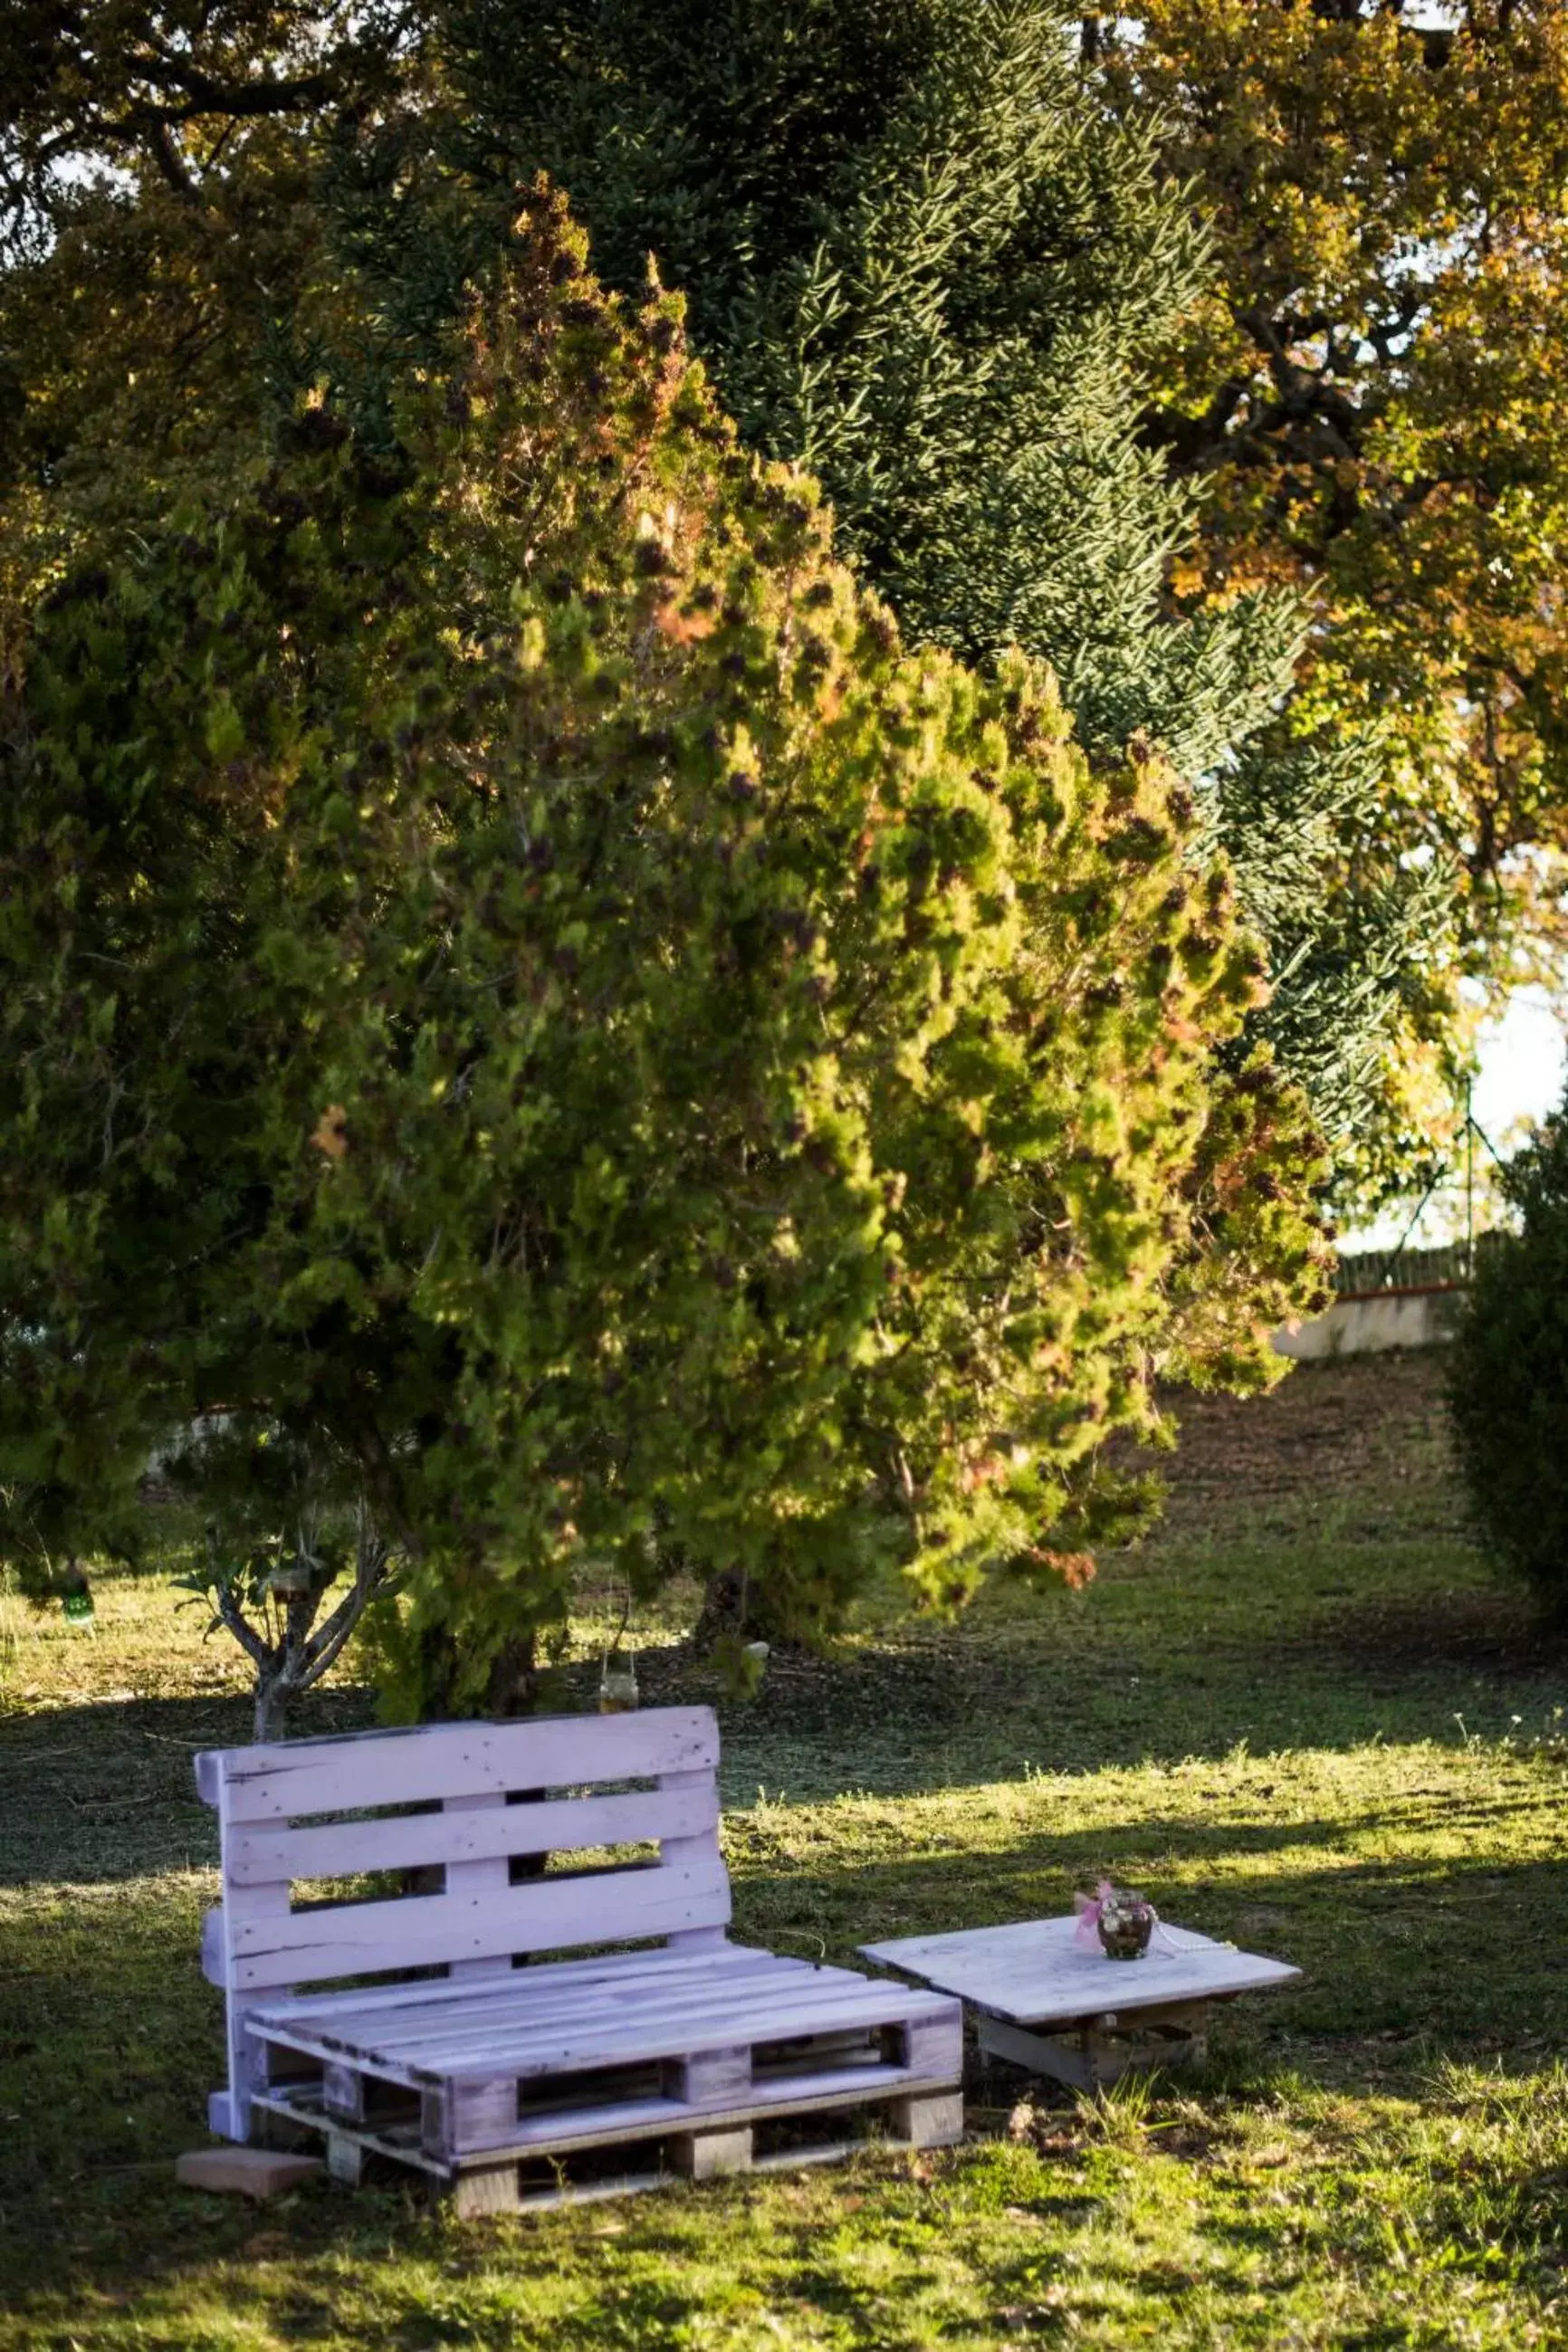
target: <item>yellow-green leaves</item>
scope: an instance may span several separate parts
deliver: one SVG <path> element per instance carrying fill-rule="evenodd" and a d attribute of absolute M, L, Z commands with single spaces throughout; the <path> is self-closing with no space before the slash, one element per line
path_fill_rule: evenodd
<path fill-rule="evenodd" d="M 506 1645 L 553 1616 L 582 1558 L 744 1569 L 779 1624 L 820 1627 L 878 1561 L 898 1561 L 934 1605 L 957 1605 L 994 1562 L 1086 1531 L 1079 1467 L 1114 1427 L 1140 1422 L 1161 1349 L 1249 1359 L 1258 1325 L 1313 1289 L 1302 1121 L 1215 1123 L 1213 1069 L 1251 989 L 1229 887 L 1200 854 L 1187 802 L 1154 759 L 1092 764 L 1069 740 L 1051 680 L 1019 656 L 989 681 L 939 649 L 906 655 L 886 614 L 829 557 L 827 521 L 809 481 L 738 460 L 659 295 L 635 315 L 602 295 L 561 204 L 544 189 L 437 365 L 394 374 L 395 450 L 330 398 L 252 490 L 139 537 L 34 620 L 26 707 L 5 737 L 0 867 L 45 953 L 0 996 L 4 1069 L 32 1074 L 26 1131 L 15 1078 L 0 1077 L 0 1331 L 65 1332 L 79 1297 L 102 1337 L 91 1361 L 62 1346 L 27 1410 L 74 1421 L 114 1386 L 155 1422 L 218 1405 L 348 1461 L 408 1555 L 405 1603 L 417 1627 L 445 1626 L 464 1682 L 447 1703 L 489 1704 Z M 1276 1224 L 1246 1223 L 1228 1205 L 1244 1150 L 1276 1178 Z M 153 792 L 133 814 L 110 791 L 126 741 L 152 746 Z M 100 611 L 125 607 L 129 656 L 107 685 L 91 656 Z M 60 814 L 81 818 L 66 851 L 39 854 Z M 279 721 L 279 646 L 289 646 L 287 725 Z"/>
<path fill-rule="evenodd" d="M 1288 581 L 1308 597 L 1314 625 L 1300 660 L 1300 724 L 1374 729 L 1384 740 L 1382 845 L 1453 860 L 1470 875 L 1477 932 L 1560 944 L 1562 863 L 1568 844 L 1563 551 L 1568 542 L 1568 16 L 1559 0 L 1468 5 L 1428 15 L 1257 0 L 1155 0 L 1134 13 L 1135 37 L 1110 56 L 1111 89 L 1135 121 L 1152 100 L 1163 114 L 1170 168 L 1193 183 L 1215 227 L 1221 285 L 1170 342 L 1152 428 L 1182 470 L 1205 482 L 1203 552 L 1174 582 L 1184 607 L 1227 607 L 1248 585 Z"/>

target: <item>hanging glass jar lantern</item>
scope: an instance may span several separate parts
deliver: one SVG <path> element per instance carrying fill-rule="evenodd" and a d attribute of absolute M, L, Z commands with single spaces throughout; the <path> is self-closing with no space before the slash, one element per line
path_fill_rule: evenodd
<path fill-rule="evenodd" d="M 635 1711 L 638 1705 L 638 1688 L 634 1662 L 631 1655 L 606 1654 L 603 1664 L 597 1709 L 602 1715 Z"/>

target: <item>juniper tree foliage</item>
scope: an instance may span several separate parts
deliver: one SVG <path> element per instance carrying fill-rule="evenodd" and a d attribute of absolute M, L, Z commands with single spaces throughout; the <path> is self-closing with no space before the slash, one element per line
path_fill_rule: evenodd
<path fill-rule="evenodd" d="M 1288 683 L 1298 624 L 1289 603 L 1256 595 L 1194 624 L 1156 626 L 1162 568 L 1190 519 L 1190 498 L 1136 440 L 1138 354 L 1206 288 L 1208 247 L 1179 194 L 1157 183 L 1151 127 L 1107 125 L 1082 89 L 1060 13 L 1028 1 L 919 0 L 908 10 L 800 1 L 649 7 L 641 0 L 521 9 L 510 0 L 478 0 L 468 14 L 479 124 L 499 152 L 542 163 L 571 193 L 608 282 L 634 288 L 652 250 L 666 278 L 688 292 L 693 336 L 743 435 L 816 472 L 833 502 L 841 541 L 895 604 L 908 634 L 981 658 L 1019 643 L 1050 659 L 1087 742 L 1121 745 L 1142 726 L 1186 774 L 1209 770 Z"/>
<path fill-rule="evenodd" d="M 1278 718 L 1240 746 L 1205 808 L 1213 841 L 1230 857 L 1248 918 L 1268 940 L 1272 992 L 1229 1057 L 1260 1038 L 1307 1093 L 1321 1129 L 1332 1142 L 1335 1197 L 1346 1206 L 1378 1199 L 1430 1160 L 1434 1140 L 1448 1131 L 1449 1052 L 1436 1052 L 1452 1013 L 1445 975 L 1458 959 L 1458 929 L 1452 868 L 1436 862 L 1407 865 L 1369 847 L 1394 751 L 1388 730 L 1347 725 L 1302 737 Z M 1411 1066 L 1396 1067 L 1394 1056 L 1409 1052 Z"/>
<path fill-rule="evenodd" d="M 1347 1192 L 1378 1189 L 1423 1149 L 1420 1112 L 1404 1088 L 1413 1045 L 1444 1034 L 1450 876 L 1442 865 L 1414 879 L 1381 824 L 1397 751 L 1386 730 L 1319 728 L 1287 708 L 1302 640 L 1301 607 L 1265 584 L 1179 615 L 1164 593 L 1168 572 L 1197 536 L 1198 495 L 1142 435 L 1152 354 L 1210 293 L 1210 240 L 1187 191 L 1159 170 L 1161 124 L 1149 109 L 1110 121 L 1062 9 L 1037 0 L 914 0 L 909 7 L 816 0 L 461 0 L 476 173 L 542 163 L 571 189 L 610 282 L 635 285 L 649 249 L 690 300 L 693 335 L 748 438 L 816 472 L 835 506 L 839 542 L 891 601 L 909 634 L 984 661 L 1016 643 L 1051 661 L 1086 745 L 1118 749 L 1142 730 L 1190 777 L 1208 780 L 1247 911 L 1268 936 L 1277 981 L 1271 1035 L 1333 1141 Z"/>
<path fill-rule="evenodd" d="M 1347 1190 L 1368 1189 L 1409 1156 L 1412 1042 L 1443 1032 L 1444 926 L 1400 879 L 1398 820 L 1379 831 L 1400 730 L 1369 730 L 1352 796 L 1336 730 L 1304 741 L 1300 703 L 1264 724 L 1289 672 L 1290 607 L 1269 593 L 1202 595 L 1198 617 L 1175 622 L 1160 581 L 1192 533 L 1191 499 L 1139 438 L 1150 393 L 1147 356 L 1208 280 L 1192 207 L 1153 171 L 1148 109 L 1111 128 L 1056 15 L 1034 0 L 916 0 L 910 8 L 730 0 L 717 9 L 466 0 L 448 5 L 91 0 L 68 15 L 28 5 L 0 69 L 0 560 L 14 570 L 68 561 L 81 525 L 155 479 L 166 499 L 230 470 L 279 398 L 328 373 L 370 429 L 371 383 L 435 348 L 465 280 L 503 236 L 518 169 L 552 162 L 586 205 L 605 273 L 634 292 L 649 247 L 692 295 L 697 338 L 751 437 L 821 469 L 839 510 L 839 540 L 894 599 L 908 629 L 986 659 L 1014 636 L 1056 662 L 1086 740 L 1120 745 L 1138 725 L 1234 802 L 1229 840 L 1245 905 L 1270 939 L 1283 1048 L 1308 1084 Z M 353 276 L 371 293 L 378 333 L 352 349 L 322 318 L 322 295 Z M 1275 876 L 1288 863 L 1301 886 L 1287 935 L 1274 936 Z M 1232 753 L 1247 744 L 1254 775 L 1233 790 Z M 1300 956 L 1302 924 L 1321 923 L 1322 940 Z M 1367 950 L 1348 992 L 1336 971 Z"/>
<path fill-rule="evenodd" d="M 12 628 L 24 651 L 5 703 L 0 811 L 0 1474 L 84 1508 L 154 1435 L 205 1410 L 350 1466 L 363 1509 L 403 1555 L 405 1633 L 437 1632 L 461 1672 L 447 1704 L 509 1705 L 582 1559 L 615 1560 L 642 1591 L 674 1555 L 745 1571 L 778 1624 L 826 1622 L 873 1562 L 898 1561 L 928 1601 L 956 1606 L 995 1560 L 1052 1574 L 1126 1505 L 1094 1466 L 1107 1434 L 1147 1423 L 1160 1363 L 1245 1382 L 1268 1377 L 1268 1328 L 1320 1294 L 1310 1121 L 1264 1059 L 1217 1087 L 1215 1059 L 1262 989 L 1224 861 L 1195 855 L 1192 802 L 1153 755 L 1089 758 L 1047 670 L 1016 654 L 983 677 L 939 649 L 906 654 L 889 614 L 834 561 L 815 483 L 743 454 L 684 348 L 679 300 L 650 289 L 636 311 L 600 293 L 558 201 L 539 191 L 438 362 L 408 373 L 373 436 L 323 389 L 240 478 L 122 533 Z"/>

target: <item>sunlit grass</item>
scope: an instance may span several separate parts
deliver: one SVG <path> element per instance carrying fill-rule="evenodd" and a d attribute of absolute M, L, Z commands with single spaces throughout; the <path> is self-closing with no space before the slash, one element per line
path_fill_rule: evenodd
<path fill-rule="evenodd" d="M 652 2347 L 1089 2346 L 1528 2346 L 1568 2342 L 1568 2074 L 1563 1661 L 1463 1535 L 1438 1453 L 1410 1444 L 1418 1476 L 1371 1468 L 1178 1508 L 1164 1539 L 1115 1560 L 1083 1595 L 994 1592 L 961 1630 L 894 1616 L 885 1593 L 826 1662 L 778 1656 L 756 1704 L 725 1706 L 727 1837 L 741 1937 L 842 1960 L 863 1940 L 1065 1908 L 1072 1887 L 1111 1869 L 1180 1921 L 1297 1961 L 1301 1984 L 1217 2013 L 1207 2071 L 1072 2107 L 1001 2066 L 971 2077 L 968 2145 L 935 2158 L 878 2148 L 835 2170 L 754 2179 L 501 2224 L 459 2226 L 400 2188 L 301 2192 L 261 2211 L 174 2189 L 172 2155 L 200 2141 L 204 2094 L 218 2067 L 218 2007 L 195 1962 L 216 1842 L 190 1780 L 194 1749 L 246 1735 L 240 1664 L 156 1578 L 99 1577 L 94 1634 L 0 1603 L 0 2348 L 165 2347 Z M 675 1643 L 697 1595 L 633 1626 L 646 1700 L 719 1691 Z M 586 1591 L 559 1696 L 588 1704 L 620 1601 Z M 365 1696 L 342 1681 L 297 1729 L 363 1722 Z"/>

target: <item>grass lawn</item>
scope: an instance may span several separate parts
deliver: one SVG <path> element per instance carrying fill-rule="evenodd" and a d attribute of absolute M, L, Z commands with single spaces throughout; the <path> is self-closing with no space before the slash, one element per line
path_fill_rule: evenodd
<path fill-rule="evenodd" d="M 994 1593 L 956 1631 L 868 1616 L 832 1661 L 776 1660 L 756 1702 L 725 1708 L 727 1839 L 741 1937 L 841 1960 L 863 1939 L 1067 1909 L 1071 1890 L 1108 1869 L 1147 1890 L 1170 1917 L 1298 1962 L 1301 1985 L 1218 2011 L 1208 2071 L 1088 2102 L 1050 2101 L 1005 2067 L 971 2073 L 968 2143 L 935 2156 L 876 2147 L 844 2167 L 667 2192 L 551 2215 L 460 2226 L 403 2189 L 306 2189 L 262 2209 L 175 2189 L 173 2155 L 202 2142 L 205 2092 L 218 2074 L 220 2005 L 197 1968 L 199 1916 L 215 1894 L 216 1831 L 191 1786 L 191 1752 L 247 1736 L 238 1664 L 157 1580 L 104 1577 L 93 1636 L 0 1601 L 0 2352 L 72 2347 L 672 2347 L 1087 2346 L 1523 2346 L 1568 2344 L 1568 1649 L 1541 1631 L 1466 1535 L 1445 1456 L 1431 1358 L 1305 1369 L 1272 1401 L 1192 1406 L 1166 1528 L 1076 1596 Z M 644 1701 L 705 1692 L 665 1629 L 647 1629 Z M 344 1685 L 296 1721 L 299 1731 L 363 1721 L 363 1695 Z M 595 1670 L 591 1605 L 567 1684 L 585 1699 Z"/>

